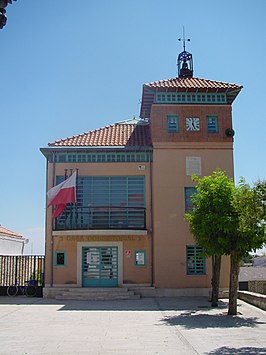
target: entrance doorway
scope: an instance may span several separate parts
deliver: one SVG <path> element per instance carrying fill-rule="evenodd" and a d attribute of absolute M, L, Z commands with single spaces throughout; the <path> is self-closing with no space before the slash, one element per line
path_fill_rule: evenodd
<path fill-rule="evenodd" d="M 82 287 L 118 287 L 118 246 L 90 246 L 88 247 L 82 247 Z"/>

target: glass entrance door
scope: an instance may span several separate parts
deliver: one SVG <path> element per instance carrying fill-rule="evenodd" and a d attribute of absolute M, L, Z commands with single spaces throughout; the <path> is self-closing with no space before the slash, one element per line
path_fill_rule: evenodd
<path fill-rule="evenodd" d="M 108 246 L 104 246 L 96 247 L 82 247 L 82 287 L 118 287 L 118 247 Z"/>

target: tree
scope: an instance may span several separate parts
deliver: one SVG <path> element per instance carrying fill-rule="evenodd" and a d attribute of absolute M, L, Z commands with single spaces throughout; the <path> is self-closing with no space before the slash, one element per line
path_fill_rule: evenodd
<path fill-rule="evenodd" d="M 234 185 L 233 181 L 226 176 L 223 172 L 217 170 L 212 175 L 201 178 L 194 176 L 191 178 L 197 183 L 196 187 L 197 193 L 192 196 L 193 210 L 185 215 L 191 231 L 195 237 L 197 243 L 203 247 L 205 256 L 212 256 L 212 306 L 217 306 L 218 304 L 219 287 L 221 260 L 221 256 L 224 255 L 224 241 L 229 238 L 227 237 L 228 231 L 232 229 L 232 217 L 234 210 L 231 202 L 233 197 Z"/>
<path fill-rule="evenodd" d="M 235 219 L 237 223 L 237 228 L 231 231 L 231 237 L 227 242 L 227 248 L 225 248 L 225 254 L 230 254 L 231 261 L 230 274 L 229 299 L 229 304 L 228 315 L 237 315 L 237 292 L 239 268 L 241 260 L 246 254 L 248 252 L 255 251 L 263 246 L 266 240 L 265 233 L 265 210 L 266 182 L 256 182 L 253 188 L 242 178 L 239 183 L 235 188 L 232 204 L 235 210 Z"/>
<path fill-rule="evenodd" d="M 243 178 L 235 188 L 233 180 L 227 177 L 224 172 L 217 170 L 212 175 L 201 178 L 197 177 L 192 177 L 197 184 L 196 188 L 197 192 L 192 199 L 194 207 L 191 212 L 186 214 L 186 218 L 189 223 L 190 230 L 194 235 L 197 243 L 203 247 L 207 256 L 211 256 L 216 258 L 225 255 L 230 255 L 230 270 L 229 303 L 228 314 L 233 315 L 237 314 L 237 296 L 239 265 L 242 258 L 249 252 L 261 248 L 265 241 L 265 221 L 266 185 L 265 181 L 257 182 L 252 188 Z M 215 298 L 219 289 L 219 280 L 218 266 L 213 265 L 213 276 L 212 292 Z"/>

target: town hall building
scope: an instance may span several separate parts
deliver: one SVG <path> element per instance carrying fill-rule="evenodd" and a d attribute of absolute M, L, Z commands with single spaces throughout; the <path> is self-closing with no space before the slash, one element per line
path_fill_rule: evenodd
<path fill-rule="evenodd" d="M 146 288 L 155 295 L 206 295 L 211 287 L 211 260 L 203 256 L 201 246 L 197 245 L 184 218 L 185 212 L 192 208 L 191 196 L 195 191 L 195 184 L 190 177 L 194 174 L 201 176 L 210 175 L 218 167 L 230 177 L 234 176 L 233 149 L 232 104 L 242 87 L 234 84 L 194 77 L 192 55 L 185 50 L 178 55 L 178 77 L 143 84 L 140 118 L 123 121 L 78 135 L 54 141 L 41 150 L 47 161 L 47 190 L 63 181 L 77 170 L 77 201 L 69 204 L 58 218 L 52 219 L 52 206 L 46 209 L 46 258 L 44 295 L 52 297 L 54 289 L 79 288 Z M 223 257 L 222 262 L 220 287 L 225 290 L 229 284 L 229 258 Z"/>

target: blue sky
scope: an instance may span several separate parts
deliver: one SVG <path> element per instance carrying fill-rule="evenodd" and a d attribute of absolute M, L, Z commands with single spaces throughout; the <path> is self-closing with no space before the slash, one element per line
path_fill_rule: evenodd
<path fill-rule="evenodd" d="M 1 109 L 0 113 L 1 127 L 0 152 L 1 171 L 0 180 L 0 224 L 31 239 L 26 252 L 44 253 L 45 187 L 45 159 L 38 149 L 51 141 L 81 133 L 139 115 L 142 83 L 175 77 L 177 73 L 176 59 L 183 46 L 178 40 L 185 25 L 186 34 L 191 40 L 186 49 L 193 54 L 195 77 L 239 84 L 245 86 L 233 105 L 233 125 L 236 133 L 234 151 L 236 181 L 243 175 L 251 183 L 259 178 L 266 179 L 265 150 L 266 110 L 265 88 L 266 78 L 266 26 L 265 22 L 266 0 L 183 1 L 173 0 L 81 0 L 77 1 L 63 0 L 53 1 L 20 0 L 7 7 L 8 24 L 0 33 L 1 71 Z"/>

